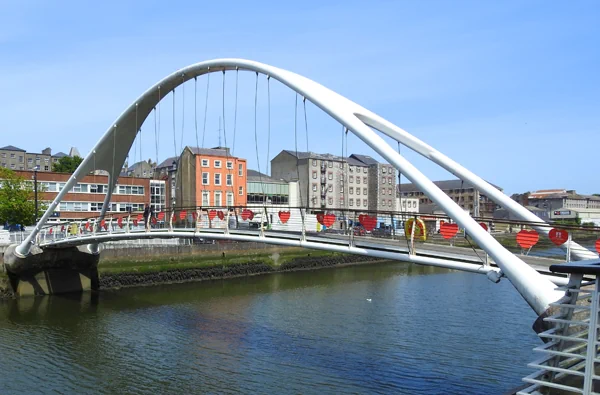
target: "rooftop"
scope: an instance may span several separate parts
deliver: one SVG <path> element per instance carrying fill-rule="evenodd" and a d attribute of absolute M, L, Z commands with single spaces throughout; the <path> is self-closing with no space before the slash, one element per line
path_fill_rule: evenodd
<path fill-rule="evenodd" d="M 219 156 L 225 157 L 227 156 L 231 156 L 230 149 L 227 147 L 202 148 L 197 147 L 186 146 L 186 148 L 190 149 L 191 152 L 196 155 Z"/>
<path fill-rule="evenodd" d="M 455 180 L 450 180 L 434 181 L 434 184 L 444 191 L 455 189 L 464 189 L 475 188 L 472 184 L 467 181 L 463 181 L 459 179 L 453 179 Z M 404 183 L 397 185 L 398 191 L 405 192 L 412 192 L 421 191 L 417 186 L 412 183 Z M 502 190 L 501 188 L 495 185 L 490 183 L 491 185 L 500 190 Z"/>
<path fill-rule="evenodd" d="M 285 180 L 273 178 L 267 175 L 254 170 L 248 169 L 247 172 L 247 181 L 250 182 L 276 183 L 281 184 L 288 184 Z"/>
<path fill-rule="evenodd" d="M 379 164 L 379 162 L 373 158 L 367 155 L 355 154 L 353 154 L 349 157 L 351 157 L 363 163 L 363 164 L 368 166 L 375 165 Z"/>
<path fill-rule="evenodd" d="M 68 156 L 68 155 L 63 152 L 59 152 L 53 155 L 51 155 L 53 156 L 51 157 L 60 158 Z"/>
<path fill-rule="evenodd" d="M 7 145 L 9 146 L 1 147 L 0 150 L 13 151 L 26 152 L 26 151 L 20 148 L 11 145 Z"/>

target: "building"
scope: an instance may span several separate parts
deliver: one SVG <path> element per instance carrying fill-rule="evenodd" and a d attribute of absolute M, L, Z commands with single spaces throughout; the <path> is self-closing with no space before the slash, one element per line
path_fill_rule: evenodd
<path fill-rule="evenodd" d="M 175 187 L 172 191 L 171 200 L 177 207 L 216 206 L 245 206 L 247 201 L 246 192 L 247 182 L 246 178 L 247 166 L 245 159 L 232 156 L 228 147 L 219 147 L 207 149 L 186 146 L 178 160 L 173 163 L 169 171 L 168 165 L 156 170 L 161 174 L 171 171 L 170 182 L 172 188 L 174 183 Z"/>
<path fill-rule="evenodd" d="M 31 152 L 10 145 L 0 148 L 0 167 L 9 168 L 13 170 L 30 170 L 32 171 L 37 168 L 37 171 L 42 172 L 52 171 L 52 165 L 58 162 L 62 157 L 69 156 L 62 152 L 52 155 L 52 151 L 51 148 L 46 148 L 39 153 Z M 72 148 L 71 152 L 79 153 L 76 148 Z"/>
<path fill-rule="evenodd" d="M 582 224 L 593 224 L 593 226 L 600 226 L 600 208 L 572 208 L 566 209 L 562 208 L 564 209 L 553 210 L 549 212 L 550 219 L 553 221 L 562 220 L 573 220 L 577 221 Z"/>
<path fill-rule="evenodd" d="M 247 201 L 246 205 L 249 207 L 255 206 L 260 207 L 267 206 L 298 207 L 298 185 L 297 181 L 286 181 L 282 179 L 276 179 L 257 171 L 248 169 L 247 172 Z"/>
<path fill-rule="evenodd" d="M 437 186 L 461 207 L 471 215 L 475 217 L 484 217 L 493 218 L 493 214 L 498 207 L 497 204 L 476 189 L 468 181 L 452 180 L 437 181 L 433 183 Z M 421 212 L 429 208 L 434 211 L 439 209 L 430 198 L 422 192 L 412 183 L 403 183 L 398 186 L 398 195 L 404 197 L 414 197 L 419 199 L 419 204 Z M 494 185 L 494 187 L 502 191 L 500 187 Z"/>
<path fill-rule="evenodd" d="M 286 181 L 298 181 L 299 206 L 322 210 L 346 209 L 347 186 L 344 181 L 346 175 L 344 170 L 346 159 L 332 154 L 321 154 L 310 152 L 298 152 L 287 150 L 283 150 L 271 160 L 271 176 L 276 179 L 282 179 Z"/>
<path fill-rule="evenodd" d="M 128 166 L 125 172 L 127 176 L 133 177 L 144 178 L 154 178 L 154 171 L 156 167 L 157 169 L 157 164 L 152 162 L 151 159 L 147 161 L 141 161 L 137 162 L 130 166 Z"/>
<path fill-rule="evenodd" d="M 590 195 L 585 195 L 577 194 L 575 190 L 556 189 L 552 190 L 536 191 L 529 194 L 528 199 L 529 205 L 544 209 L 548 211 L 575 209 L 600 209 L 600 196 Z"/>
<path fill-rule="evenodd" d="M 381 163 L 371 157 L 366 155 L 353 154 L 349 157 L 362 163 L 363 165 L 368 167 L 368 177 L 366 177 L 368 184 L 368 199 L 369 205 L 368 209 L 371 211 L 383 212 L 390 211 L 396 211 L 396 170 L 392 165 Z M 363 183 L 365 178 L 363 175 Z"/>
<path fill-rule="evenodd" d="M 348 166 L 348 170 L 346 175 L 348 199 L 348 208 L 353 209 L 360 209 L 369 210 L 371 201 L 370 196 L 370 192 L 371 188 L 369 184 L 369 166 L 351 156 L 346 159 Z"/>
<path fill-rule="evenodd" d="M 420 206 L 419 205 L 419 199 L 411 197 L 402 197 L 397 193 L 396 200 L 396 205 L 397 211 L 405 213 L 419 213 Z"/>
<path fill-rule="evenodd" d="M 147 178 L 119 177 L 113 193 L 107 215 L 122 213 L 134 213 L 143 212 L 146 205 L 151 204 L 156 212 L 165 210 L 166 194 L 165 181 L 159 180 L 151 180 Z M 69 191 L 56 209 L 54 217 L 49 222 L 58 222 L 82 219 L 98 216 L 102 208 L 108 186 L 108 176 L 90 174 L 86 176 Z M 64 187 L 72 174 L 52 172 L 38 172 L 37 176 L 39 191 L 39 200 L 50 203 Z M 28 180 L 33 180 L 33 171 L 16 171 L 16 174 Z"/>

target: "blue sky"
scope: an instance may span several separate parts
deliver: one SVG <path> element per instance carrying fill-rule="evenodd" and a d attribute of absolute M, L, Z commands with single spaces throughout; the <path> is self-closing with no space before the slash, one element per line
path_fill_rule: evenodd
<path fill-rule="evenodd" d="M 600 1 L 413 1 L 241 2 L 155 1 L 0 1 L 0 81 L 3 93 L 0 97 L 0 145 L 15 145 L 34 152 L 50 146 L 56 152 L 75 146 L 85 155 L 120 113 L 147 88 L 174 70 L 195 62 L 220 57 L 238 57 L 261 61 L 305 75 L 379 114 L 417 136 L 509 193 L 562 186 L 583 193 L 600 193 L 599 157 L 600 137 Z M 293 121 L 294 93 L 272 81 L 271 86 L 271 157 L 282 149 L 294 148 Z M 253 134 L 254 75 L 240 72 L 236 154 L 247 158 L 251 167 L 257 168 Z M 341 154 L 341 127 L 309 104 L 309 150 Z M 212 75 L 205 146 L 217 145 L 218 118 L 221 113 L 221 75 Z M 184 113 L 184 144 L 195 145 L 194 112 L 194 84 L 185 85 L 185 107 L 178 106 L 176 134 L 180 146 L 181 117 Z M 174 153 L 169 96 L 162 105 L 159 161 Z M 142 127 L 142 140 L 131 153 L 131 158 L 157 159 L 152 118 Z M 259 147 L 261 170 L 266 170 L 266 80 L 259 79 L 259 134 L 264 137 Z M 404 148 L 402 153 L 432 179 L 450 179 L 450 174 Z M 235 73 L 226 75 L 226 129 L 231 146 Z M 202 124 L 206 77 L 198 80 L 198 116 Z M 374 153 L 355 137 L 349 137 L 349 152 Z"/>

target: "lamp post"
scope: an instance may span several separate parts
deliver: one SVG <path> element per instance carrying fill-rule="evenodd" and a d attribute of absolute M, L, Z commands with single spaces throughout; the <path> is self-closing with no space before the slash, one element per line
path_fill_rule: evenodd
<path fill-rule="evenodd" d="M 34 224 L 37 224 L 38 208 L 38 190 L 37 177 L 37 173 L 39 169 L 39 165 L 36 165 L 33 169 L 34 174 L 33 178 L 34 180 L 34 197 L 35 205 L 34 220 Z"/>

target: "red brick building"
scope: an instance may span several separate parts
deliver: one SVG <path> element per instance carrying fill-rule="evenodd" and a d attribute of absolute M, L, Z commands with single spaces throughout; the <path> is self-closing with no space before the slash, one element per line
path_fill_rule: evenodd
<path fill-rule="evenodd" d="M 166 190 L 166 182 L 162 180 L 153 180 L 148 178 L 126 177 L 119 177 L 113 193 L 107 215 L 116 214 L 137 213 L 142 212 L 147 205 L 152 205 L 155 212 L 164 210 L 167 201 Z M 57 222 L 94 217 L 100 214 L 108 187 L 108 175 L 87 175 L 72 188 L 65 196 L 55 211 L 55 216 L 51 218 L 49 222 Z M 37 172 L 38 189 L 44 191 L 39 194 L 38 200 L 50 203 L 64 187 L 71 175 L 67 173 L 45 172 Z M 30 171 L 15 171 L 16 174 L 28 180 L 33 180 L 34 173 Z"/>

